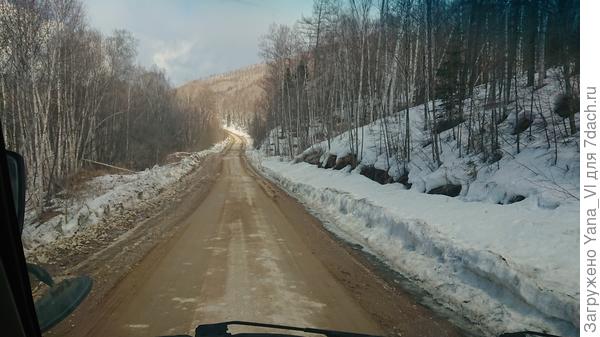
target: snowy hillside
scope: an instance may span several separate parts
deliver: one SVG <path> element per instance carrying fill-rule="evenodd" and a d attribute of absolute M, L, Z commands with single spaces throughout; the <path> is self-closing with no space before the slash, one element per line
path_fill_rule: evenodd
<path fill-rule="evenodd" d="M 471 330 L 489 335 L 518 330 L 534 330 L 575 336 L 579 322 L 578 258 L 579 158 L 578 133 L 571 135 L 563 119 L 552 112 L 561 85 L 552 71 L 543 87 L 533 91 L 521 84 L 519 88 L 519 120 L 528 119 L 529 127 L 516 133 L 515 102 L 508 107 L 508 115 L 499 124 L 499 154 L 490 154 L 467 150 L 467 135 L 453 127 L 440 133 L 440 167 L 432 159 L 430 132 L 421 130 L 424 105 L 410 108 L 412 143 L 409 163 L 398 160 L 398 154 L 386 155 L 382 150 L 381 129 L 386 128 L 393 134 L 401 134 L 406 127 L 402 118 L 394 116 L 367 125 L 355 131 L 364 147 L 354 169 L 347 158 L 351 152 L 348 132 L 341 133 L 329 143 L 325 140 L 313 145 L 292 161 L 272 156 L 280 130 L 273 130 L 260 149 L 249 153 L 254 164 L 268 177 L 307 205 L 337 234 L 373 253 L 415 283 L 439 305 L 447 307 L 466 319 Z M 463 124 L 484 115 L 490 115 L 492 107 L 486 106 L 484 87 L 479 87 L 473 102 L 466 100 L 463 105 L 470 108 Z M 471 129 L 482 135 L 487 131 L 474 125 Z M 517 133 L 520 138 L 520 152 L 515 147 Z"/>
<path fill-rule="evenodd" d="M 579 135 L 568 136 L 569 130 L 562 118 L 553 113 L 553 106 L 561 91 L 557 73 L 551 70 L 543 88 L 531 92 L 531 88 L 524 88 L 524 78 L 521 82 L 519 107 L 520 119 L 529 119 L 531 127 L 520 133 L 520 152 L 516 153 L 515 116 L 515 102 L 511 103 L 507 109 L 509 113 L 499 125 L 499 153 L 493 154 L 467 149 L 467 131 L 459 133 L 453 128 L 440 133 L 440 147 L 441 166 L 437 168 L 432 158 L 432 148 L 429 131 L 422 130 L 424 104 L 410 108 L 410 126 L 412 141 L 410 162 L 403 162 L 396 153 L 386 157 L 381 131 L 385 127 L 391 135 L 401 135 L 405 128 L 404 120 L 397 116 L 388 117 L 385 121 L 378 120 L 357 130 L 356 134 L 363 148 L 358 154 L 358 165 L 353 171 L 373 176 L 384 171 L 389 177 L 389 181 L 401 182 L 412 190 L 428 192 L 447 185 L 457 185 L 459 199 L 467 201 L 482 201 L 505 204 L 515 202 L 525 202 L 543 208 L 555 208 L 563 202 L 578 202 L 579 184 Z M 344 132 L 331 140 L 330 149 L 326 140 L 307 148 L 296 160 L 315 163 L 314 158 L 318 158 L 320 166 L 340 166 L 351 152 L 348 132 Z M 463 124 L 469 123 L 469 118 L 475 119 L 480 116 L 491 115 L 490 107 L 485 106 L 485 85 L 477 88 L 474 102 Z M 262 144 L 261 150 L 266 154 L 274 153 L 277 132 L 271 131 L 269 143 Z M 481 142 L 486 142 L 485 133 L 490 130 L 480 128 L 474 120 L 471 127 L 475 138 L 481 138 Z M 279 142 L 280 153 L 286 153 L 286 142 Z M 471 107 L 469 99 L 464 102 L 464 106 Z M 579 125 L 578 114 L 575 123 Z"/>

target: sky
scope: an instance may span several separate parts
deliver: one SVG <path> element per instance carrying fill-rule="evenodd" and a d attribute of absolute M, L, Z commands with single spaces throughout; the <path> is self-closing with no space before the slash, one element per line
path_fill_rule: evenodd
<path fill-rule="evenodd" d="M 130 31 L 137 40 L 138 61 L 141 65 L 149 67 L 155 65 L 165 70 L 172 84 L 178 86 L 188 81 L 236 69 L 248 65 L 260 62 L 258 43 L 260 39 L 268 30 L 269 24 L 276 23 L 293 25 L 302 15 L 309 16 L 312 10 L 312 0 L 83 0 L 90 26 L 108 35 L 118 28 Z"/>

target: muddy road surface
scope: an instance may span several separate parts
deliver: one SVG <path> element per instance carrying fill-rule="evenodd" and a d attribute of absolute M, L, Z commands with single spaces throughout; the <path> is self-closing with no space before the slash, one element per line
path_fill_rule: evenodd
<path fill-rule="evenodd" d="M 235 144 L 223 155 L 221 173 L 203 199 L 178 226 L 177 232 L 160 242 L 90 308 L 83 314 L 79 314 L 68 329 L 59 329 L 58 335 L 71 336 L 156 336 L 186 334 L 193 335 L 197 324 L 234 320 L 241 320 L 396 336 L 460 336 L 461 332 L 444 319 L 436 316 L 399 289 L 386 283 L 371 270 L 366 262 L 325 231 L 320 223 L 303 209 L 302 205 L 253 171 L 245 161 L 242 140 L 237 138 Z"/>

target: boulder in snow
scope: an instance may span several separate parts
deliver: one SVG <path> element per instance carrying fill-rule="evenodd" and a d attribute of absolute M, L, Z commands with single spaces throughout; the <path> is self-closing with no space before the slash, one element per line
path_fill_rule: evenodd
<path fill-rule="evenodd" d="M 349 154 L 345 156 L 337 159 L 335 164 L 334 169 L 339 170 L 343 169 L 344 168 L 349 165 L 350 165 L 353 170 L 357 165 L 357 160 L 356 155 L 352 154 Z"/>
<path fill-rule="evenodd" d="M 459 195 L 462 189 L 462 186 L 457 184 L 446 184 L 432 189 L 427 192 L 429 194 L 438 194 L 445 195 L 451 197 L 455 197 Z"/>
<path fill-rule="evenodd" d="M 374 166 L 364 166 L 361 170 L 360 174 L 367 177 L 372 180 L 377 182 L 380 184 L 387 184 L 393 182 L 393 178 L 389 175 L 387 171 L 375 168 Z"/>
<path fill-rule="evenodd" d="M 336 161 L 337 157 L 336 155 L 330 154 L 325 162 L 324 168 L 327 169 L 332 168 L 336 165 Z"/>
<path fill-rule="evenodd" d="M 525 116 L 521 116 L 518 121 L 518 123 L 514 126 L 513 130 L 512 135 L 520 134 L 526 130 L 531 126 L 532 122 L 529 118 Z"/>

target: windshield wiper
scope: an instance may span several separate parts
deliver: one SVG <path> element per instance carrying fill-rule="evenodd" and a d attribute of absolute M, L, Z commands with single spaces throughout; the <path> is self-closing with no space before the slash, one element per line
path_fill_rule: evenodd
<path fill-rule="evenodd" d="M 228 331 L 228 327 L 231 325 L 238 325 L 260 327 L 273 329 L 295 331 L 319 334 L 329 337 L 379 337 L 379 336 L 364 334 L 329 330 L 312 328 L 306 328 L 264 323 L 241 321 L 230 321 L 226 322 L 223 322 L 211 324 L 207 324 L 199 325 L 196 329 L 196 337 L 205 336 L 232 336 Z"/>
<path fill-rule="evenodd" d="M 210 324 L 202 324 L 197 327 L 195 331 L 195 337 L 240 336 L 290 336 L 286 334 L 268 333 L 241 333 L 231 334 L 228 330 L 229 326 L 233 325 L 237 325 L 257 327 L 281 330 L 295 331 L 309 333 L 320 334 L 329 337 L 380 337 L 380 336 L 364 334 L 330 330 L 311 328 L 306 328 L 290 326 L 253 322 L 241 321 L 229 321 L 225 322 L 222 322 Z"/>
<path fill-rule="evenodd" d="M 281 330 L 294 331 L 317 334 L 323 335 L 329 337 L 379 337 L 381 336 L 349 332 L 312 328 L 307 328 L 263 323 L 243 321 L 227 321 L 216 323 L 198 325 L 195 331 L 195 337 L 218 337 L 241 336 L 247 337 L 270 336 L 293 336 L 286 333 L 271 333 L 267 332 L 255 333 L 237 333 L 233 334 L 228 331 L 230 325 L 236 325 L 257 327 Z M 521 332 L 504 333 L 498 337 L 525 337 L 529 336 L 552 337 L 561 337 L 545 333 L 530 331 L 519 331 Z M 171 336 L 172 337 L 191 337 L 186 335 Z"/>

